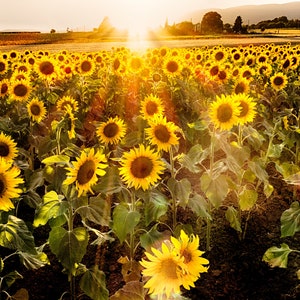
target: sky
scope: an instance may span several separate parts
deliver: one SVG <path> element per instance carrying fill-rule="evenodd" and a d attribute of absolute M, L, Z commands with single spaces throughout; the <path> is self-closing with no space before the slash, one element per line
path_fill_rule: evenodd
<path fill-rule="evenodd" d="M 0 0 L 0 31 L 5 30 L 35 30 L 49 33 L 52 28 L 59 32 L 66 32 L 67 28 L 74 31 L 88 31 L 98 27 L 105 16 L 109 17 L 110 23 L 116 28 L 128 30 L 134 34 L 142 33 L 148 29 L 154 29 L 164 25 L 167 19 L 169 24 L 176 22 L 185 21 L 184 16 L 190 12 L 197 10 L 215 8 L 226 8 L 245 5 L 274 4 L 278 4 L 292 2 L 298 2 L 294 0 Z"/>

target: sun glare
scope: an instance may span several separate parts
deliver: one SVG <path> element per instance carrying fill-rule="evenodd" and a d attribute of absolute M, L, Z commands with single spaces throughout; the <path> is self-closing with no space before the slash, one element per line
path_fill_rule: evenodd
<path fill-rule="evenodd" d="M 157 29 L 161 23 L 162 19 L 157 12 L 157 1 L 151 0 L 153 1 L 130 0 L 124 1 L 122 7 L 119 8 L 120 13 L 119 17 L 115 18 L 112 22 L 117 28 L 126 30 L 130 39 L 141 40 L 147 38 L 149 30 L 153 29 Z"/>

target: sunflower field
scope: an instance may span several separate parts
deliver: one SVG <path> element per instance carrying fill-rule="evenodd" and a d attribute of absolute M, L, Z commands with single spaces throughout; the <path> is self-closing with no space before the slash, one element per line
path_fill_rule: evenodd
<path fill-rule="evenodd" d="M 277 241 L 283 239 L 281 245 L 275 244 L 263 250 L 260 260 L 270 269 L 287 269 L 291 252 L 295 260 L 300 249 L 288 246 L 300 228 L 299 186 L 300 182 L 300 45 L 282 44 L 264 44 L 231 47 L 171 48 L 163 47 L 137 52 L 124 47 L 96 52 L 44 51 L 1 52 L 0 58 L 0 299 L 39 299 L 27 288 L 15 290 L 14 286 L 24 278 L 27 269 L 36 272 L 54 263 L 67 283 L 67 289 L 58 295 L 46 299 L 190 299 L 195 289 L 205 285 L 210 272 L 219 277 L 216 264 L 211 265 L 211 257 L 216 249 L 216 236 L 217 216 L 221 216 L 221 227 L 232 231 L 241 245 L 251 231 L 250 221 L 258 211 L 265 209 L 265 203 L 275 202 L 281 191 L 272 179 L 274 173 L 289 191 L 287 208 L 280 211 Z M 119 270 L 119 284 L 112 290 L 108 284 L 113 268 L 103 270 L 102 265 L 115 253 L 119 256 L 109 263 Z M 214 299 L 200 293 L 199 288 L 195 299 Z M 266 217 L 273 215 L 273 210 L 264 210 Z M 300 270 L 294 274 L 300 277 Z"/>

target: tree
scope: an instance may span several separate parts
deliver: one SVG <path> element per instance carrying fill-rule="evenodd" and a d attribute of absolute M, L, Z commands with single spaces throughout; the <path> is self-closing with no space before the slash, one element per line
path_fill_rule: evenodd
<path fill-rule="evenodd" d="M 201 33 L 204 34 L 213 34 L 222 33 L 223 31 L 223 23 L 221 15 L 219 13 L 211 11 L 211 12 L 206 13 L 203 17 L 201 23 Z"/>
<path fill-rule="evenodd" d="M 236 33 L 242 33 L 243 29 L 242 23 L 242 19 L 241 16 L 237 16 L 237 17 L 233 26 L 233 32 Z"/>

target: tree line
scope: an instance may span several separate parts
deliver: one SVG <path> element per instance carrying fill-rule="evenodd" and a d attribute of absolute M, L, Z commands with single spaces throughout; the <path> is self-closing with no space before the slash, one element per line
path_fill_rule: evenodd
<path fill-rule="evenodd" d="M 211 11 L 204 14 L 200 23 L 196 24 L 187 21 L 176 24 L 169 26 L 166 21 L 164 31 L 170 34 L 175 35 L 202 34 L 218 34 L 225 33 L 246 34 L 250 31 L 256 29 L 260 29 L 262 32 L 266 29 L 277 28 L 300 28 L 300 19 L 290 20 L 285 16 L 275 18 L 271 20 L 260 21 L 259 23 L 250 25 L 244 25 L 243 21 L 241 16 L 237 16 L 235 20 L 233 25 L 228 23 L 223 24 L 222 17 L 218 12 Z"/>

